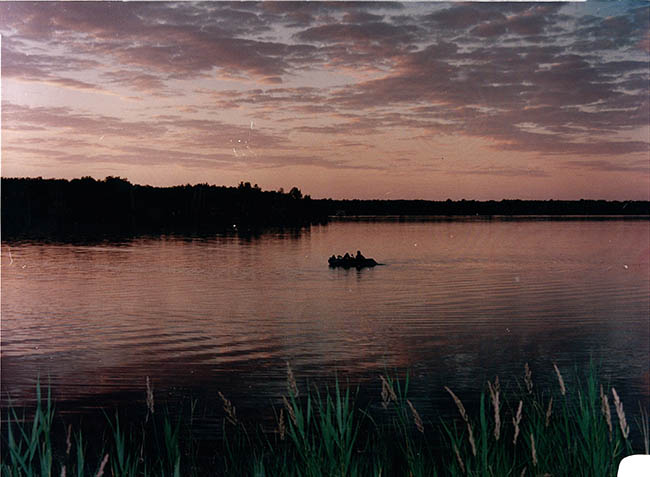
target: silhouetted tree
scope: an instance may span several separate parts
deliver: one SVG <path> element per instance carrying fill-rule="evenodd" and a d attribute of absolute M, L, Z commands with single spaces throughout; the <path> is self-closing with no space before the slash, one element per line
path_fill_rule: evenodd
<path fill-rule="evenodd" d="M 289 195 L 290 197 L 294 199 L 298 200 L 302 198 L 302 194 L 300 190 L 296 187 L 294 187 L 290 190 Z"/>
<path fill-rule="evenodd" d="M 238 187 L 220 187 L 203 184 L 159 188 L 132 184 L 126 179 L 110 176 L 101 181 L 88 177 L 70 180 L 2 178 L 2 231 L 4 237 L 19 236 L 80 235 L 105 234 L 210 232 L 232 230 L 235 224 L 238 231 L 259 230 L 268 227 L 296 227 L 327 220 L 325 209 L 313 201 L 302 197 L 298 189 L 291 194 L 261 190 L 256 183 L 254 187 L 248 182 L 241 182 Z"/>

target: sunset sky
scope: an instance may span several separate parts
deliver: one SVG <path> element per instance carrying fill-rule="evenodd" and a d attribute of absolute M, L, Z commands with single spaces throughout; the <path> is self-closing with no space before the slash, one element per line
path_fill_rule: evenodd
<path fill-rule="evenodd" d="M 0 3 L 0 32 L 2 39 L 2 176 L 79 177 L 117 175 L 139 184 L 164 185 L 203 183 L 232 186 L 246 180 L 265 189 L 297 187 L 316 198 L 529 199 L 650 199 L 649 57 L 650 49 L 649 7 L 647 2 L 590 2 L 580 3 L 450 3 L 180 2 Z"/>

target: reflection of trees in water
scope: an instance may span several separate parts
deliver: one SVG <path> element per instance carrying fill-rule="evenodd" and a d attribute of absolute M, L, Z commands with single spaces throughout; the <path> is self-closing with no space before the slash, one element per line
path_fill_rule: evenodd
<path fill-rule="evenodd" d="M 295 187 L 287 193 L 281 191 L 262 191 L 259 186 L 241 182 L 238 187 L 218 187 L 205 184 L 164 187 L 134 185 L 122 178 L 109 176 L 100 182 L 90 177 L 72 180 L 34 179 L 2 179 L 2 223 L 4 236 L 53 234 L 158 232 L 247 231 L 274 226 L 299 226 L 325 220 L 326 216 L 315 201 Z"/>

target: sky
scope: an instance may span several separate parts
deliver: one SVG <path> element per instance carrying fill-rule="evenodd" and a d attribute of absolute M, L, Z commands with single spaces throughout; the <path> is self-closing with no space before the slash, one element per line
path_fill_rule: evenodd
<path fill-rule="evenodd" d="M 161 186 L 202 183 L 233 186 L 244 180 L 271 190 L 296 186 L 314 198 L 411 199 L 571 199 L 650 200 L 649 60 L 650 56 L 649 4 L 645 2 L 586 2 L 567 3 L 347 2 L 177 2 L 4 2 L 0 4 L 2 126 L 2 176 L 60 178 L 121 176 L 134 183 Z"/>

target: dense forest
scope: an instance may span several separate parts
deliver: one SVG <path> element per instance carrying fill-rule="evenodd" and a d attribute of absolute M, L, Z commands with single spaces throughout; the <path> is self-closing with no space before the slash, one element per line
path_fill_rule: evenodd
<path fill-rule="evenodd" d="M 650 201 L 543 201 L 511 200 L 493 201 L 357 200 L 311 199 L 295 187 L 288 191 L 263 191 L 258 186 L 241 182 L 237 188 L 204 184 L 164 187 L 134 185 L 124 178 L 108 176 L 103 181 L 87 177 L 72 180 L 32 178 L 1 178 L 2 238 L 29 237 L 110 235 L 126 235 L 144 233 L 208 233 L 228 231 L 242 233 L 258 232 L 273 227 L 300 227 L 315 223 L 326 223 L 330 216 L 513 216 L 530 215 L 553 216 L 581 215 L 650 216 Z"/>
<path fill-rule="evenodd" d="M 295 187 L 289 191 L 263 191 L 256 185 L 241 182 L 238 187 L 221 187 L 204 184 L 167 187 L 158 187 L 135 185 L 123 178 L 110 176 L 101 181 L 89 177 L 71 180 L 32 178 L 2 178 L 1 185 L 3 238 L 14 237 L 60 236 L 125 235 L 140 233 L 204 233 L 230 231 L 243 233 L 256 232 L 271 227 L 298 227 L 326 220 L 327 216 L 311 199 Z"/>

